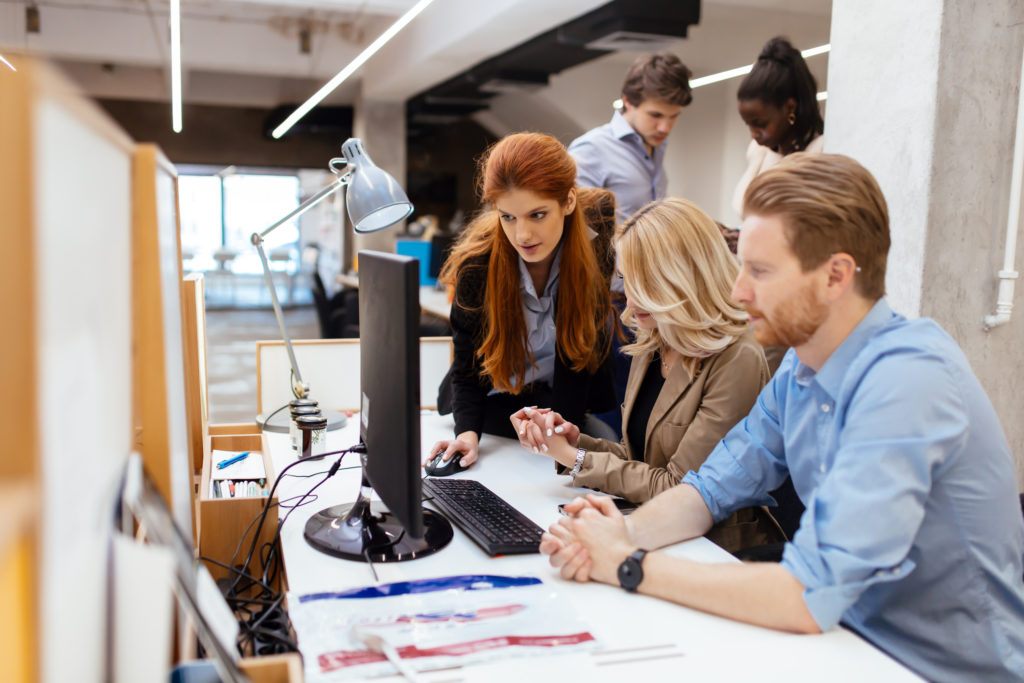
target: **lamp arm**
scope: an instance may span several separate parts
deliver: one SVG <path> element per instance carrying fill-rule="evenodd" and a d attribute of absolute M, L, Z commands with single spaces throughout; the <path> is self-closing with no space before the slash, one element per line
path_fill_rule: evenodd
<path fill-rule="evenodd" d="M 254 232 L 251 237 L 251 242 L 256 248 L 262 265 L 265 282 L 270 292 L 272 305 L 283 340 L 285 344 L 292 370 L 292 391 L 296 398 L 305 398 L 309 392 L 309 386 L 303 382 L 290 339 L 283 321 L 283 315 L 273 282 L 272 275 L 263 245 L 263 238 L 281 225 L 304 213 L 328 196 L 332 194 L 348 183 L 352 173 L 348 173 L 336 178 L 333 182 L 310 197 L 298 207 L 277 221 L 261 232 Z"/>

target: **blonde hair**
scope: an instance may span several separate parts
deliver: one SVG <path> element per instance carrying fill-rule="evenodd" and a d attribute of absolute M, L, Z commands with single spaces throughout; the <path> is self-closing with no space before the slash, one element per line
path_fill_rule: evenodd
<path fill-rule="evenodd" d="M 638 328 L 634 310 L 628 306 L 622 315 L 622 321 L 636 333 L 636 342 L 623 347 L 623 351 L 633 356 L 652 354 L 665 345 L 681 353 L 692 371 L 698 359 L 718 353 L 726 348 L 748 328 L 748 314 L 732 299 L 731 290 L 738 271 L 738 266 L 713 220 L 694 204 L 684 199 L 670 198 L 647 204 L 622 225 L 617 236 L 617 249 L 627 297 L 638 306 L 652 315 L 659 326 L 652 330 Z"/>

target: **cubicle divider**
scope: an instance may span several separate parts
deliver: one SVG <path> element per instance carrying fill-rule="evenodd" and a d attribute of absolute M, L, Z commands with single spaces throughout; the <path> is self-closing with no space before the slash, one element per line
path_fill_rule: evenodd
<path fill-rule="evenodd" d="M 131 272 L 132 141 L 93 103 L 82 97 L 66 78 L 45 64 L 4 52 L 15 69 L 0 70 L 0 226 L 4 245 L 0 252 L 0 316 L 5 322 L 5 343 L 0 358 L 0 427 L 4 435 L 4 457 L 0 459 L 0 498 L 8 507 L 0 515 L 0 652 L 6 681 L 58 680 L 101 681 L 109 676 L 106 635 L 109 524 L 120 473 L 132 447 Z"/>
<path fill-rule="evenodd" d="M 358 411 L 360 406 L 360 348 L 358 339 L 331 339 L 327 340 L 292 340 L 297 363 L 304 381 L 310 385 L 310 397 L 319 401 L 320 405 L 328 409 L 340 411 Z M 264 416 L 286 404 L 294 397 L 291 390 L 291 370 L 286 348 L 282 341 L 259 341 L 257 345 L 257 412 Z M 420 339 L 420 404 L 422 408 L 435 409 L 439 385 L 451 364 L 452 356 L 451 337 L 425 337 Z"/>

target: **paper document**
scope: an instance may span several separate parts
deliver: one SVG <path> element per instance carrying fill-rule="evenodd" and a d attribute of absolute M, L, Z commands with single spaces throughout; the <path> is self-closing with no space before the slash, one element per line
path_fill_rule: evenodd
<path fill-rule="evenodd" d="M 335 593 L 289 594 L 289 611 L 304 657 L 306 682 L 361 679 L 396 673 L 394 665 L 384 656 L 363 644 L 368 633 L 389 644 L 407 666 L 418 671 L 490 661 L 513 656 L 533 656 L 592 648 L 597 641 L 565 600 L 559 600 L 555 590 L 537 578 L 482 575 L 463 575 L 366 587 Z"/>
<path fill-rule="evenodd" d="M 266 474 L 262 453 L 258 451 L 251 451 L 248 456 L 221 469 L 216 464 L 237 456 L 240 452 L 213 450 L 211 456 L 212 461 L 211 468 L 211 479 L 215 480 L 266 479 Z"/>

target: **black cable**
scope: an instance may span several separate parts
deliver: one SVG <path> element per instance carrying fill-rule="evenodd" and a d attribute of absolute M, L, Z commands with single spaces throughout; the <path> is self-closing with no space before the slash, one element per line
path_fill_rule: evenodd
<path fill-rule="evenodd" d="M 244 654 L 251 643 L 253 653 L 270 646 L 274 652 L 295 651 L 297 647 L 290 635 L 291 624 L 286 611 L 280 606 L 285 596 L 271 588 L 279 572 L 280 558 L 277 548 L 283 526 L 295 508 L 314 502 L 317 498 L 313 492 L 341 469 L 340 465 L 345 455 L 354 451 L 365 452 L 365 446 L 358 444 L 350 448 L 325 453 L 291 463 L 284 468 L 275 481 L 267 497 L 267 501 L 258 515 L 248 525 L 232 557 L 230 570 L 235 575 L 225 595 L 235 612 L 246 616 L 240 620 L 239 651 Z M 293 505 L 281 505 L 280 501 L 272 503 L 279 483 L 286 476 L 302 476 L 288 474 L 288 470 L 302 462 L 322 459 L 332 455 L 341 455 L 325 474 L 324 478 L 301 496 L 288 498 L 286 502 L 298 498 L 298 502 Z M 275 506 L 288 508 L 286 515 L 279 522 L 272 541 L 259 544 L 260 535 L 270 509 Z M 259 521 L 245 559 L 241 566 L 236 567 L 234 563 L 249 531 Z M 262 577 L 258 579 L 248 572 L 253 555 L 258 551 L 263 568 Z M 277 616 L 281 616 L 281 627 L 278 631 L 261 628 L 265 621 Z M 243 597 L 239 594 L 249 591 L 254 587 L 260 588 L 255 595 Z M 274 640 L 276 644 L 266 646 L 266 639 Z"/>

